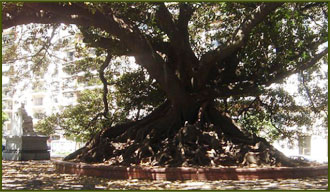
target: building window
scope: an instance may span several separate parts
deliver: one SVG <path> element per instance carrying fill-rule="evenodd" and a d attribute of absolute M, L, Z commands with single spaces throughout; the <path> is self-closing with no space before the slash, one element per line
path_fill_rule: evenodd
<path fill-rule="evenodd" d="M 74 57 L 74 52 L 68 52 L 68 55 L 67 53 L 69 61 L 73 61 Z"/>
<path fill-rule="evenodd" d="M 13 109 L 13 105 L 12 102 L 8 101 L 7 100 L 4 104 L 3 109 L 13 110 L 11 109 Z"/>
<path fill-rule="evenodd" d="M 302 155 L 311 155 L 311 136 L 299 136 L 299 154 Z"/>
<path fill-rule="evenodd" d="M 6 86 L 2 85 L 2 91 L 3 95 L 1 96 L 5 96 L 8 97 L 12 96 L 12 91 L 13 93 L 12 86 L 10 84 L 6 84 L 9 86 L 5 87 Z"/>
<path fill-rule="evenodd" d="M 46 117 L 45 113 L 38 112 L 34 114 L 34 118 L 38 119 L 42 119 Z"/>
<path fill-rule="evenodd" d="M 9 46 L 13 45 L 15 37 L 15 34 L 13 33 L 9 34 L 7 34 L 2 36 L 2 40 L 3 44 L 7 44 L 5 45 Z"/>
<path fill-rule="evenodd" d="M 326 136 L 327 149 L 326 152 L 327 150 L 327 157 L 328 155 L 328 136 Z"/>
<path fill-rule="evenodd" d="M 43 105 L 43 98 L 41 97 L 37 98 L 35 98 L 34 101 L 34 105 L 38 106 Z"/>
<path fill-rule="evenodd" d="M 64 96 L 69 99 L 74 98 L 74 93 L 70 92 L 66 92 L 68 93 L 64 93 Z"/>
<path fill-rule="evenodd" d="M 60 138 L 60 136 L 58 135 L 52 135 L 51 138 L 53 140 L 59 140 Z"/>
<path fill-rule="evenodd" d="M 46 90 L 43 82 L 37 81 L 35 82 L 33 82 L 32 89 L 37 92 L 40 91 L 45 91 Z"/>

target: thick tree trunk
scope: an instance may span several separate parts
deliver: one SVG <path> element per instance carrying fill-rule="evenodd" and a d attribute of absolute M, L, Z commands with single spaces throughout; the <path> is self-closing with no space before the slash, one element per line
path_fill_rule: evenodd
<path fill-rule="evenodd" d="M 227 116 L 219 111 L 214 107 L 213 102 L 193 103 L 185 108 L 174 106 L 168 100 L 148 116 L 140 120 L 107 128 L 94 137 L 86 146 L 65 158 L 65 160 L 74 160 L 89 162 L 109 162 L 110 164 L 131 165 L 138 165 L 142 164 L 179 166 L 204 165 L 214 166 L 225 165 L 245 165 L 252 164 L 247 159 L 251 159 L 251 154 L 257 156 L 258 161 L 253 163 L 269 165 L 279 165 L 292 166 L 296 165 L 274 148 L 264 139 L 245 135 L 235 123 Z"/>

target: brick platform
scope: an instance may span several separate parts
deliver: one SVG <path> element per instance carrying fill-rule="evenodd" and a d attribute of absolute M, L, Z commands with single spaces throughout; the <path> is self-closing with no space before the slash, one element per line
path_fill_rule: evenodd
<path fill-rule="evenodd" d="M 319 176 L 328 175 L 328 167 L 327 165 L 315 167 L 299 167 L 295 168 L 289 167 L 265 168 L 192 168 L 180 167 L 176 168 L 172 167 L 164 168 L 134 167 L 106 166 L 108 165 L 96 165 L 80 163 L 76 163 L 61 161 L 54 161 L 57 172 L 100 177 L 115 179 L 135 179 L 158 180 L 242 180 L 265 179 L 279 179 L 298 178 Z"/>

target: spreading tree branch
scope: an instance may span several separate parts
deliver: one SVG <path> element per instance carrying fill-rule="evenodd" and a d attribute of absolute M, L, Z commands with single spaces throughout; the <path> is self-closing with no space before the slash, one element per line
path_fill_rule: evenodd
<path fill-rule="evenodd" d="M 212 50 L 206 53 L 201 57 L 199 73 L 203 76 L 200 78 L 200 82 L 198 82 L 198 87 L 201 88 L 204 86 L 211 69 L 212 69 L 214 65 L 221 62 L 225 58 L 230 56 L 244 46 L 249 34 L 253 28 L 263 21 L 266 17 L 283 4 L 281 3 L 264 3 L 255 10 L 250 16 L 250 18 L 245 20 L 240 26 L 241 26 L 226 45 L 221 45 L 214 50 Z"/>
<path fill-rule="evenodd" d="M 103 97 L 104 109 L 103 116 L 107 119 L 109 119 L 109 109 L 107 97 L 108 93 L 108 87 L 107 89 L 108 84 L 106 79 L 104 75 L 104 71 L 109 65 L 112 57 L 113 56 L 109 53 L 108 52 L 106 58 L 104 62 L 100 67 L 99 72 L 100 81 L 101 80 L 103 84 Z"/>
<path fill-rule="evenodd" d="M 193 69 L 198 67 L 198 63 L 199 63 L 198 59 L 192 49 L 189 40 L 188 23 L 191 18 L 193 14 L 194 10 L 189 4 L 185 3 L 179 3 L 180 11 L 179 16 L 177 22 L 173 19 L 171 14 L 167 8 L 164 3 L 159 3 L 158 9 L 156 13 L 157 23 L 160 29 L 161 29 L 168 35 L 172 49 L 173 49 L 176 57 L 172 60 L 176 60 L 175 66 L 175 70 L 179 70 L 181 81 L 184 82 L 186 87 L 190 85 L 191 76 L 192 77 L 196 76 Z M 172 54 L 167 56 L 173 56 Z"/>
<path fill-rule="evenodd" d="M 53 31 L 52 29 L 51 35 L 44 43 L 42 47 L 35 53 L 32 55 L 25 56 L 23 57 L 17 58 L 10 60 L 6 60 L 5 62 L 9 64 L 9 63 L 13 63 L 20 60 L 24 60 L 32 58 L 37 56 L 43 51 L 45 51 L 45 53 L 44 53 L 42 58 L 39 63 L 45 58 L 47 53 L 50 55 L 48 51 L 47 51 L 52 44 L 51 42 L 53 39 L 55 35 L 56 29 L 60 26 L 56 25 L 58 26 L 54 26 Z M 21 42 L 21 39 L 20 40 Z"/>
<path fill-rule="evenodd" d="M 171 101 L 185 102 L 186 98 L 190 96 L 183 87 L 180 81 L 173 71 L 166 64 L 163 59 L 154 49 L 151 42 L 136 27 L 134 29 L 122 20 L 111 13 L 112 12 L 103 13 L 98 10 L 94 12 L 91 11 L 88 6 L 83 3 L 72 3 L 68 4 L 62 3 L 24 3 L 22 8 L 9 14 L 8 12 L 4 11 L 3 14 L 3 27 L 8 28 L 15 25 L 33 23 L 40 23 L 44 24 L 55 23 L 74 24 L 87 27 L 93 26 L 94 27 L 103 30 L 116 37 L 131 51 L 136 60 L 136 63 L 146 68 L 151 77 L 157 80 L 168 96 Z M 23 11 L 28 9 L 30 12 Z"/>
<path fill-rule="evenodd" d="M 324 56 L 328 54 L 328 47 L 322 51 L 317 54 L 310 59 L 306 61 L 299 62 L 297 63 L 297 67 L 291 70 L 280 72 L 272 78 L 271 78 L 263 84 L 266 86 L 268 86 L 281 80 L 293 74 L 300 73 L 298 72 L 303 71 L 312 67 Z"/>
<path fill-rule="evenodd" d="M 311 105 L 312 109 L 315 113 L 319 113 L 319 111 L 316 107 L 314 103 L 313 99 L 311 95 L 311 93 L 307 85 L 306 84 L 305 76 L 302 70 L 300 73 L 300 75 L 302 79 L 302 84 L 305 90 L 309 101 Z"/>
<path fill-rule="evenodd" d="M 107 53 L 106 59 L 100 67 L 99 70 L 99 77 L 103 84 L 103 89 L 102 98 L 104 106 L 104 111 L 100 113 L 97 113 L 89 122 L 87 126 L 88 127 L 90 127 L 95 124 L 96 121 L 103 116 L 105 119 L 110 120 L 109 111 L 108 101 L 107 99 L 108 91 L 108 87 L 107 89 L 108 84 L 106 79 L 104 75 L 104 70 L 109 66 L 112 56 L 110 53 Z"/>
<path fill-rule="evenodd" d="M 285 78 L 298 73 L 302 70 L 305 70 L 315 66 L 320 59 L 324 56 L 328 54 L 328 48 L 325 48 L 325 49 L 317 54 L 313 55 L 315 56 L 307 61 L 297 62 L 297 67 L 290 70 L 279 72 L 275 75 L 262 82 L 256 83 L 254 82 L 256 81 L 245 81 L 235 85 L 235 81 L 233 87 L 229 86 L 224 86 L 216 88 L 217 89 L 211 88 L 204 88 L 201 92 L 203 96 L 202 97 L 206 99 L 215 98 L 226 98 L 232 96 L 255 96 L 259 94 L 261 94 L 260 89 L 261 87 L 265 87 L 269 86 L 274 83 L 276 83 L 284 79 Z"/>
<path fill-rule="evenodd" d="M 156 4 L 158 4 L 158 8 L 155 15 L 157 20 L 157 23 L 160 29 L 164 31 L 169 37 L 169 38 L 174 40 L 175 38 L 175 31 L 178 31 L 177 27 L 174 22 L 171 14 L 163 2 L 159 3 Z"/>
<path fill-rule="evenodd" d="M 179 3 L 180 11 L 178 19 L 177 24 L 181 32 L 188 33 L 188 24 L 194 12 L 194 8 L 188 3 Z"/>
<path fill-rule="evenodd" d="M 258 97 L 257 97 L 251 102 L 250 103 L 247 107 L 245 107 L 239 111 L 237 116 L 241 116 L 243 113 L 247 112 L 250 108 L 254 108 L 252 105 L 257 101 L 261 99 Z"/>

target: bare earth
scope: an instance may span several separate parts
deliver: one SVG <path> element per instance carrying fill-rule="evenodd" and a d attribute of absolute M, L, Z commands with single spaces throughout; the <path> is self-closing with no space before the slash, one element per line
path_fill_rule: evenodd
<path fill-rule="evenodd" d="M 208 181 L 163 181 L 131 180 L 113 180 L 94 177 L 80 176 L 68 174 L 62 174 L 56 173 L 53 165 L 51 161 L 2 161 L 2 190 L 29 190 L 33 189 L 42 190 L 55 190 L 59 189 L 82 190 L 100 189 L 115 190 L 154 190 L 158 189 L 175 190 L 253 190 L 274 190 L 278 189 L 283 190 L 309 189 L 320 190 L 328 190 L 328 176 L 299 179 L 286 179 L 272 180 L 268 179 L 258 180 L 234 181 L 230 180 Z"/>

